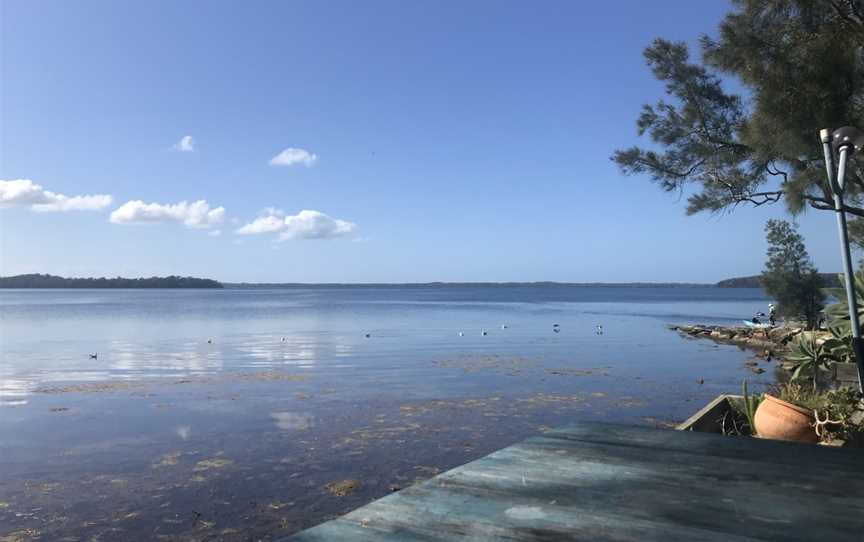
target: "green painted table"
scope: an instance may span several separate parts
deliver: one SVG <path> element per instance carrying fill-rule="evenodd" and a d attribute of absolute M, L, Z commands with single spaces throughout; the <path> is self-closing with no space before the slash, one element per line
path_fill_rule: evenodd
<path fill-rule="evenodd" d="M 703 541 L 782 540 L 816 541 L 835 540 L 864 541 L 864 455 L 861 451 L 709 434 L 595 423 L 582 423 L 534 437 L 452 470 L 286 539 L 292 542 L 335 540 L 370 541 L 456 541 L 660 540 Z"/>

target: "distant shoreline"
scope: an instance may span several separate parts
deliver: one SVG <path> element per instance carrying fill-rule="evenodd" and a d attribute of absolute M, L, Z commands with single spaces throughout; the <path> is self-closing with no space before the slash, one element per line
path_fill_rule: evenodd
<path fill-rule="evenodd" d="M 222 283 L 225 288 L 230 289 L 289 289 L 322 288 L 368 289 L 383 288 L 387 289 L 416 288 L 420 287 L 425 288 L 496 287 L 595 287 L 593 288 L 612 287 L 651 288 L 696 288 L 715 287 L 715 284 L 683 283 L 653 283 L 647 282 L 625 283 L 603 283 L 599 282 L 585 283 L 553 282 L 545 281 L 543 282 L 436 282 L 414 283 L 227 283 Z"/>
<path fill-rule="evenodd" d="M 68 278 L 45 274 L 28 274 L 6 277 L 0 277 L 0 289 L 220 289 L 224 287 L 220 282 L 210 279 L 175 276 L 140 278 L 133 279 L 120 277 L 112 278 Z"/>
<path fill-rule="evenodd" d="M 4 277 L 0 277 L 0 289 L 249 289 L 314 289 L 318 288 L 341 289 L 475 288 L 479 287 L 498 288 L 517 288 L 521 287 L 544 288 L 576 287 L 581 288 L 756 288 L 761 288 L 758 281 L 758 276 L 728 279 L 715 283 L 661 282 L 562 282 L 546 281 L 524 282 L 448 282 L 388 283 L 300 283 L 294 282 L 276 283 L 221 282 L 212 279 L 175 276 L 140 278 L 68 278 L 44 274 L 29 274 Z"/>

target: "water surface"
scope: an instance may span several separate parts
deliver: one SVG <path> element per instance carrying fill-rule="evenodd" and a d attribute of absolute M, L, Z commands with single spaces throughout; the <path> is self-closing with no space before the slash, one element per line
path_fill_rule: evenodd
<path fill-rule="evenodd" d="M 771 381 L 772 371 L 757 376 L 743 366 L 750 355 L 734 347 L 683 339 L 665 327 L 670 323 L 734 323 L 764 308 L 767 302 L 760 290 L 703 288 L 472 287 L 312 288 L 265 290 L 0 290 L 0 534 L 25 539 L 237 539 L 270 539 L 288 534 L 553 426 L 577 420 L 601 420 L 655 425 L 683 419 L 716 394 L 737 391 L 745 377 L 755 386 Z"/>

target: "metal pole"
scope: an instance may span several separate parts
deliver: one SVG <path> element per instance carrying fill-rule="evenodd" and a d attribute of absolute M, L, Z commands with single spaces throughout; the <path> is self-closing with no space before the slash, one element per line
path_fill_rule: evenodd
<path fill-rule="evenodd" d="M 827 130 L 822 130 L 821 136 L 829 182 L 832 189 L 840 239 L 841 249 L 847 298 L 850 315 L 852 338 L 852 345 L 858 371 L 859 391 L 864 392 L 864 341 L 862 341 L 856 296 L 847 227 L 843 198 L 846 165 L 848 157 L 848 148 L 844 146 L 839 151 L 838 169 L 836 181 L 833 177 L 833 160 Z"/>

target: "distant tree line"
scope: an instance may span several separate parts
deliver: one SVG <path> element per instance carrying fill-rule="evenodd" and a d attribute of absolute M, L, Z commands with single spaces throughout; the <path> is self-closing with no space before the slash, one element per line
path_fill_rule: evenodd
<path fill-rule="evenodd" d="M 517 287 L 546 288 L 576 287 L 583 288 L 678 288 L 685 287 L 690 288 L 707 287 L 712 285 L 703 283 L 660 283 L 646 282 L 624 283 L 576 283 L 543 281 L 545 282 L 438 282 L 416 283 L 244 283 L 223 283 L 224 287 L 234 289 L 312 289 L 316 288 L 343 289 L 393 289 L 438 288 L 444 289 L 461 288 L 496 287 L 511 288 Z"/>
<path fill-rule="evenodd" d="M 727 279 L 718 282 L 716 286 L 722 288 L 763 288 L 762 275 L 755 275 L 753 276 L 739 277 Z M 837 273 L 817 273 L 821 281 L 821 287 L 829 288 L 842 287 Z"/>
<path fill-rule="evenodd" d="M 113 278 L 67 278 L 46 274 L 26 274 L 0 278 L 0 288 L 139 288 L 223 288 L 222 284 L 216 280 L 191 277 L 174 276 L 141 278 L 132 279 L 119 277 Z"/>

